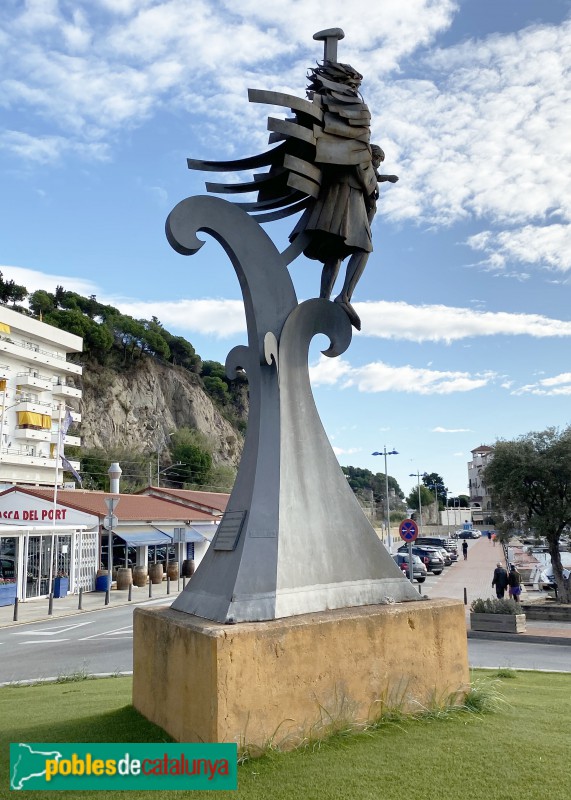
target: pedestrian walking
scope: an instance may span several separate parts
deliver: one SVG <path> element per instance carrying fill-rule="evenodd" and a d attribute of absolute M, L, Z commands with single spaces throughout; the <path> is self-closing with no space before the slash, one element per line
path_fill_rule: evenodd
<path fill-rule="evenodd" d="M 491 541 L 492 537 L 491 531 L 487 531 L 487 536 L 489 541 Z"/>
<path fill-rule="evenodd" d="M 495 586 L 497 599 L 503 599 L 504 597 L 505 591 L 509 584 L 507 571 L 500 562 L 498 562 L 493 574 L 492 587 Z"/>
<path fill-rule="evenodd" d="M 510 570 L 508 575 L 509 595 L 514 601 L 519 602 L 522 589 L 521 575 L 516 569 L 515 564 L 510 564 Z"/>
<path fill-rule="evenodd" d="M 466 540 L 464 540 L 462 544 L 462 549 L 464 560 L 467 560 L 468 546 L 468 544 Z"/>

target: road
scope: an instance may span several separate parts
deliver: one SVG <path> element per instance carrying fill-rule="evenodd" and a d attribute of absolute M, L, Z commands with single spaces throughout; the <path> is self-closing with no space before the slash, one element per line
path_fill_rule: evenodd
<path fill-rule="evenodd" d="M 468 639 L 469 662 L 471 667 L 487 667 L 491 668 L 506 667 L 516 669 L 549 670 L 571 672 L 571 647 L 567 645 L 537 644 L 522 642 L 516 642 L 512 643 L 503 641 Z"/>
<path fill-rule="evenodd" d="M 16 681 L 52 678 L 80 673 L 98 674 L 103 673 L 128 672 L 132 671 L 132 606 L 122 606 L 67 618 L 0 629 L 0 645 L 2 652 L 0 663 L 0 684 Z M 571 647 L 567 646 L 470 639 L 468 643 L 469 661 L 472 667 L 509 667 L 517 669 L 544 669 L 571 672 Z M 164 598 L 143 605 L 164 605 Z"/>
<path fill-rule="evenodd" d="M 132 671 L 132 634 L 133 606 L 124 606 L 110 609 L 104 609 L 86 614 L 0 629 L 0 644 L 2 655 L 0 662 L 0 684 L 14 681 L 51 678 L 83 672 L 91 674 Z M 141 605 L 164 605 L 164 598 Z"/>

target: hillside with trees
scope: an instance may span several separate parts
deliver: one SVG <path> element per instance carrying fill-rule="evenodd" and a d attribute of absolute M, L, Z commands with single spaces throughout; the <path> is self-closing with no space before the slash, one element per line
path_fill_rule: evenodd
<path fill-rule="evenodd" d="M 105 488 L 108 484 L 107 469 L 111 460 L 119 460 L 124 467 L 122 479 L 124 490 L 134 490 L 157 480 L 175 486 L 205 487 L 226 491 L 231 487 L 241 451 L 248 413 L 248 388 L 245 373 L 229 380 L 221 363 L 201 358 L 189 341 L 168 331 L 157 318 L 137 319 L 122 313 L 112 305 L 100 303 L 94 295 L 86 297 L 58 286 L 53 293 L 43 290 L 28 293 L 26 287 L 5 280 L 0 271 L 0 302 L 21 313 L 81 337 L 84 352 L 68 357 L 83 366 L 80 431 L 69 430 L 82 436 L 82 451 L 68 453 L 81 459 L 83 484 L 90 488 Z"/>

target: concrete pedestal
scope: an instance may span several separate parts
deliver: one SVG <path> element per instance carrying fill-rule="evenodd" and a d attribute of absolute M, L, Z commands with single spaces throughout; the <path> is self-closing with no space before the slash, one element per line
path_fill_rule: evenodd
<path fill-rule="evenodd" d="M 134 666 L 133 705 L 146 717 L 163 728 L 178 741 L 229 742 L 263 746 L 269 742 L 286 747 L 334 720 L 366 721 L 379 715 L 383 705 L 418 710 L 418 703 L 427 706 L 467 689 L 469 679 L 464 605 L 454 600 L 434 600 L 341 609 L 263 622 L 223 625 L 167 608 L 136 608 L 134 616 Z"/>

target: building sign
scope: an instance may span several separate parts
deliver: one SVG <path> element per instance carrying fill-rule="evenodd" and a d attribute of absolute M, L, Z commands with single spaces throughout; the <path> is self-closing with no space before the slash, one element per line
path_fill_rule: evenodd
<path fill-rule="evenodd" d="M 16 509 L 6 509 L 1 512 L 1 517 L 3 520 L 22 521 L 27 522 L 31 521 L 38 522 L 54 521 L 54 511 L 53 507 L 50 509 L 24 509 L 20 510 Z M 55 520 L 65 522 L 69 509 L 63 508 L 55 508 Z"/>
<path fill-rule="evenodd" d="M 4 524 L 25 525 L 47 525 L 51 523 L 68 525 L 72 526 L 79 525 L 89 528 L 99 527 L 99 517 L 56 503 L 55 510 L 53 500 L 40 498 L 15 490 L 0 495 L 0 523 Z"/>

